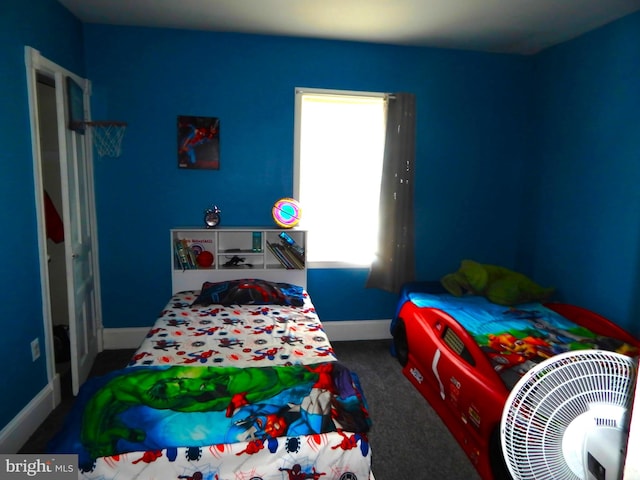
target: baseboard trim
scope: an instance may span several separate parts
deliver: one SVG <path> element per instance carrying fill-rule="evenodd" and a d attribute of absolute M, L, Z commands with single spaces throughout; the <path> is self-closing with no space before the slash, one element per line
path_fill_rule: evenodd
<path fill-rule="evenodd" d="M 7 453 L 17 453 L 41 424 L 45 421 L 48 416 L 57 406 L 61 400 L 61 394 L 60 377 L 56 374 L 53 380 L 48 383 L 0 432 L 0 452 Z"/>
<path fill-rule="evenodd" d="M 137 349 L 145 338 L 151 327 L 130 327 L 126 328 L 103 328 L 103 349 L 107 350 L 120 349 Z"/>
<path fill-rule="evenodd" d="M 366 320 L 332 321 L 323 322 L 325 330 L 331 341 L 374 340 L 392 338 L 389 330 L 390 320 L 385 319 L 381 320 Z M 149 327 L 129 327 L 127 328 L 105 328 L 103 331 L 103 348 L 106 350 L 119 349 L 137 349 L 149 331 Z"/>
<path fill-rule="evenodd" d="M 390 320 L 360 320 L 338 321 L 328 321 L 322 323 L 330 341 L 346 341 L 369 340 L 377 340 L 391 338 L 389 330 Z"/>

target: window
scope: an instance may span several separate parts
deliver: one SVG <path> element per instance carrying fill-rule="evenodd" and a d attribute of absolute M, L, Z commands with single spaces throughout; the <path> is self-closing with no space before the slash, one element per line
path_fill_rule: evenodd
<path fill-rule="evenodd" d="M 294 194 L 301 204 L 302 212 L 300 227 L 308 230 L 307 245 L 307 261 L 318 266 L 369 266 L 377 250 L 379 197 L 384 148 L 387 94 L 303 89 L 296 89 Z"/>

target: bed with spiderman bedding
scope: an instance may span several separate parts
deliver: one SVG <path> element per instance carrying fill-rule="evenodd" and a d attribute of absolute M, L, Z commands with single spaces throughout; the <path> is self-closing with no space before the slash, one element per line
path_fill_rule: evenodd
<path fill-rule="evenodd" d="M 162 311 L 127 367 L 104 376 L 91 378 L 84 384 L 63 429 L 50 443 L 51 453 L 74 453 L 78 455 L 81 479 L 274 479 L 310 478 L 336 480 L 371 478 L 371 456 L 367 436 L 371 424 L 357 375 L 337 360 L 306 289 L 300 286 L 256 279 L 242 279 L 215 283 L 206 282 L 198 289 L 175 293 Z"/>
<path fill-rule="evenodd" d="M 417 282 L 406 285 L 401 293 L 391 328 L 394 353 L 403 367 L 403 373 L 439 415 L 484 480 L 510 478 L 503 463 L 499 437 L 499 428 L 502 411 L 510 390 L 524 373 L 536 364 L 556 354 L 579 349 L 604 349 L 634 356 L 638 353 L 639 341 L 614 323 L 591 311 L 569 304 L 531 302 L 509 306 L 496 304 L 479 295 L 453 296 L 437 282 Z"/>

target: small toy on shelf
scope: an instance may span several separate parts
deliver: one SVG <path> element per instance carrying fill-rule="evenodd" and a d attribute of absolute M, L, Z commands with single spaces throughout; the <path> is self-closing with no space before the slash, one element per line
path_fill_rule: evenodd
<path fill-rule="evenodd" d="M 244 266 L 249 268 L 253 268 L 253 265 L 244 263 L 246 258 L 242 258 L 236 255 L 235 255 L 225 263 L 223 265 L 224 267 L 229 268 L 235 268 L 242 267 Z"/>
<path fill-rule="evenodd" d="M 294 198 L 281 198 L 274 203 L 272 210 L 272 215 L 274 220 L 277 225 L 283 228 L 291 228 L 295 226 L 300 222 L 301 210 L 299 203 Z"/>
<path fill-rule="evenodd" d="M 204 250 L 197 255 L 196 260 L 199 266 L 203 268 L 208 268 L 212 266 L 214 262 L 214 254 L 208 251 Z"/>

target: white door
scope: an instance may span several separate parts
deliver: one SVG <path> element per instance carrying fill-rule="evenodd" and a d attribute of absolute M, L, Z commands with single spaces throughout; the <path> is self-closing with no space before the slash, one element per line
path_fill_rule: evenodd
<path fill-rule="evenodd" d="M 96 299 L 93 242 L 92 213 L 93 195 L 91 170 L 88 166 L 90 157 L 87 153 L 88 136 L 65 127 L 64 131 L 65 141 L 61 143 L 60 153 L 63 190 L 68 195 L 63 195 L 63 218 L 65 234 L 65 250 L 67 277 L 67 287 L 70 319 L 69 330 L 71 353 L 72 385 L 74 395 L 76 395 L 80 385 L 88 376 L 98 351 L 98 333 L 99 329 Z"/>
<path fill-rule="evenodd" d="M 80 103 L 84 119 L 90 119 L 89 96 L 90 83 L 43 57 L 36 50 L 26 47 L 25 54 L 27 69 L 34 163 L 34 174 L 38 222 L 44 320 L 47 337 L 47 362 L 49 381 L 56 376 L 53 364 L 51 314 L 47 258 L 46 228 L 45 224 L 42 173 L 42 154 L 40 150 L 40 129 L 38 119 L 36 77 L 38 73 L 54 79 L 56 102 L 56 126 L 52 127 L 57 129 L 60 166 L 65 255 L 71 353 L 72 386 L 74 395 L 87 377 L 97 354 L 101 347 L 101 313 L 98 279 L 97 243 L 91 143 L 90 133 L 82 134 L 69 128 L 69 91 L 67 82 L 70 77 L 80 89 L 80 96 L 74 99 Z"/>

